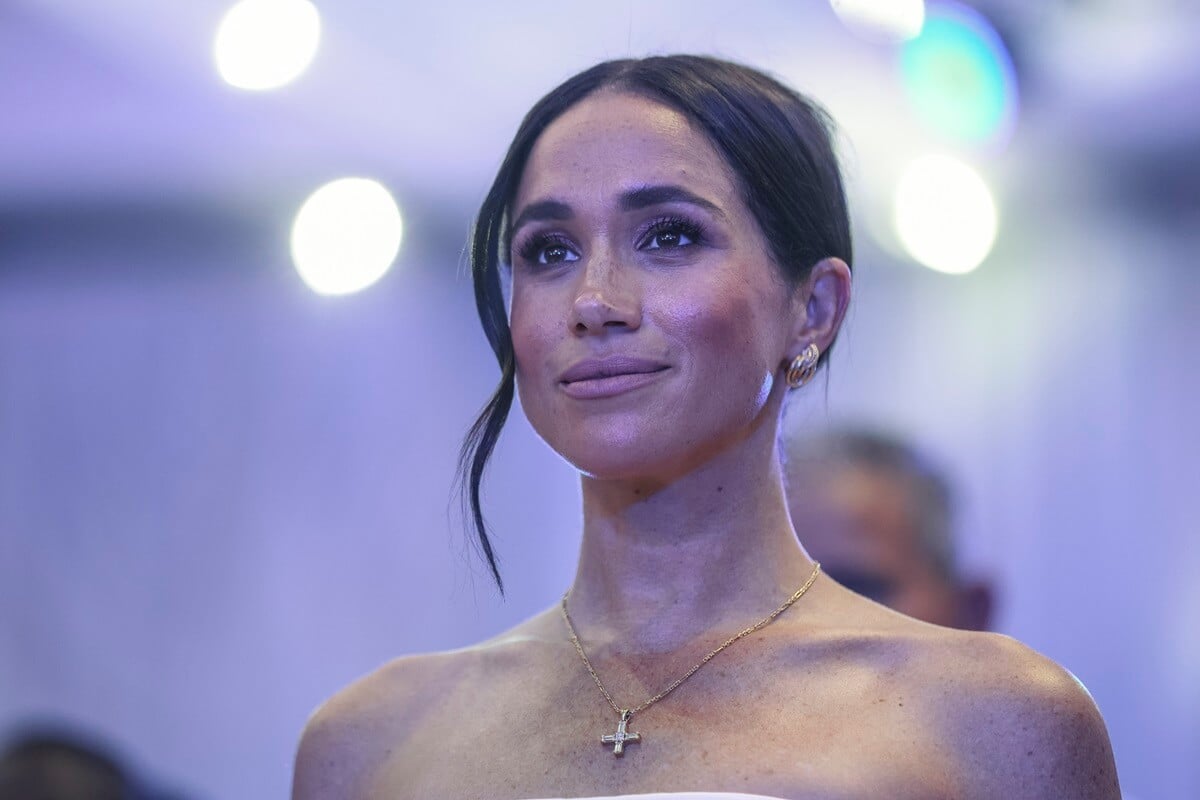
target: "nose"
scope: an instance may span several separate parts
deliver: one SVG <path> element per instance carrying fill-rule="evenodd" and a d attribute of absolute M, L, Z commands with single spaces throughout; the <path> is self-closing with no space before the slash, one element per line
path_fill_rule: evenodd
<path fill-rule="evenodd" d="M 606 253 L 593 253 L 582 270 L 573 303 L 571 325 L 574 332 L 581 335 L 595 334 L 614 329 L 635 329 L 640 326 L 642 311 L 639 287 L 635 276 L 615 258 Z"/>

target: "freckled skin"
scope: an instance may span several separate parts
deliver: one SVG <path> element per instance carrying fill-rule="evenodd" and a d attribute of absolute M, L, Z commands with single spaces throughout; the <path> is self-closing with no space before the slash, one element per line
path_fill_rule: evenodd
<path fill-rule="evenodd" d="M 514 233 L 514 266 L 511 320 L 522 405 L 540 436 L 581 471 L 584 516 L 580 562 L 569 595 L 572 618 L 605 685 L 629 709 L 661 690 L 723 641 L 777 607 L 813 569 L 790 524 L 775 445 L 786 361 L 811 341 L 826 349 L 840 325 L 849 291 L 849 269 L 835 260 L 820 262 L 802 285 L 790 290 L 778 278 L 765 241 L 713 146 L 678 114 L 643 98 L 610 92 L 595 94 L 561 115 L 541 136 L 527 166 L 513 209 L 554 199 L 570 219 L 541 219 Z M 397 659 L 335 695 L 310 720 L 297 753 L 293 800 L 525 799 L 681 791 L 745 792 L 795 800 L 1006 798 L 1117 800 L 1119 793 L 1104 724 L 1086 692 L 1060 667 L 1006 637 L 945 629 L 896 614 L 820 576 L 804 597 L 770 625 L 730 646 L 667 698 L 632 717 L 628 730 L 642 736 L 618 759 L 599 740 L 618 724 L 570 644 L 557 604 L 496 638 L 462 650 Z M 566 396 L 558 378 L 577 359 L 620 351 L 665 364 L 657 380 L 593 402 Z M 705 203 L 670 202 L 628 212 L 620 200 L 632 189 L 665 183 L 682 187 Z M 655 224 L 686 215 L 692 227 Z"/>
<path fill-rule="evenodd" d="M 579 259 L 558 269 L 538 271 L 514 259 L 511 323 L 521 404 L 534 427 L 552 447 L 583 472 L 600 477 L 672 474 L 689 469 L 698 459 L 742 434 L 769 412 L 767 387 L 788 354 L 792 294 L 779 277 L 754 219 L 740 201 L 733 175 L 710 145 L 679 113 L 641 98 L 610 94 L 579 105 L 551 125 L 535 146 L 514 203 L 516 210 L 550 197 L 572 207 L 576 219 L 537 226 L 565 234 Z M 579 403 L 557 389 L 558 376 L 576 360 L 615 353 L 631 354 L 663 361 L 670 369 L 652 388 L 600 403 Z M 642 223 L 664 213 L 689 216 L 704 226 L 704 242 L 683 253 L 654 255 L 638 247 Z M 614 201 L 626 189 L 655 184 L 680 185 L 721 207 L 720 213 L 683 204 L 623 213 Z M 514 252 L 534 230 L 515 234 Z"/>

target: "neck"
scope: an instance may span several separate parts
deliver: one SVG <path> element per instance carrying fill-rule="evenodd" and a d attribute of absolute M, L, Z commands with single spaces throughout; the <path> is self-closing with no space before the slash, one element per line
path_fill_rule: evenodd
<path fill-rule="evenodd" d="M 808 577 L 813 565 L 799 545 L 789 519 L 772 431 L 766 446 L 724 452 L 686 475 L 658 485 L 647 481 L 606 481 L 588 477 L 583 478 L 584 534 L 578 571 L 568 599 L 572 616 L 594 649 L 610 644 L 623 650 L 650 653 L 672 651 L 705 632 L 736 632 L 778 607 Z"/>

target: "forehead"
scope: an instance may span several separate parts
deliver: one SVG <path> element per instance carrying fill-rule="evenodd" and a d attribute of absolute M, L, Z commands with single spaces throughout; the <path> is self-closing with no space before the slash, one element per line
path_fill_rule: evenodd
<path fill-rule="evenodd" d="M 552 122 L 537 140 L 528 160 L 517 193 L 515 206 L 544 196 L 604 198 L 639 185 L 677 184 L 721 200 L 724 205 L 734 188 L 733 173 L 705 134 L 682 113 L 658 102 L 633 94 L 609 90 L 598 92 L 577 103 Z"/>

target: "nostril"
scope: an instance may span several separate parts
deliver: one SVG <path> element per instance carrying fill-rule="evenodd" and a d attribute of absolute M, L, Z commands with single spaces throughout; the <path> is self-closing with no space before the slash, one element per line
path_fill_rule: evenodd
<path fill-rule="evenodd" d="M 571 330 L 578 334 L 586 332 L 595 333 L 616 329 L 626 329 L 638 326 L 640 314 L 640 303 L 632 296 L 613 297 L 598 291 L 581 291 L 574 298 L 571 319 Z"/>

